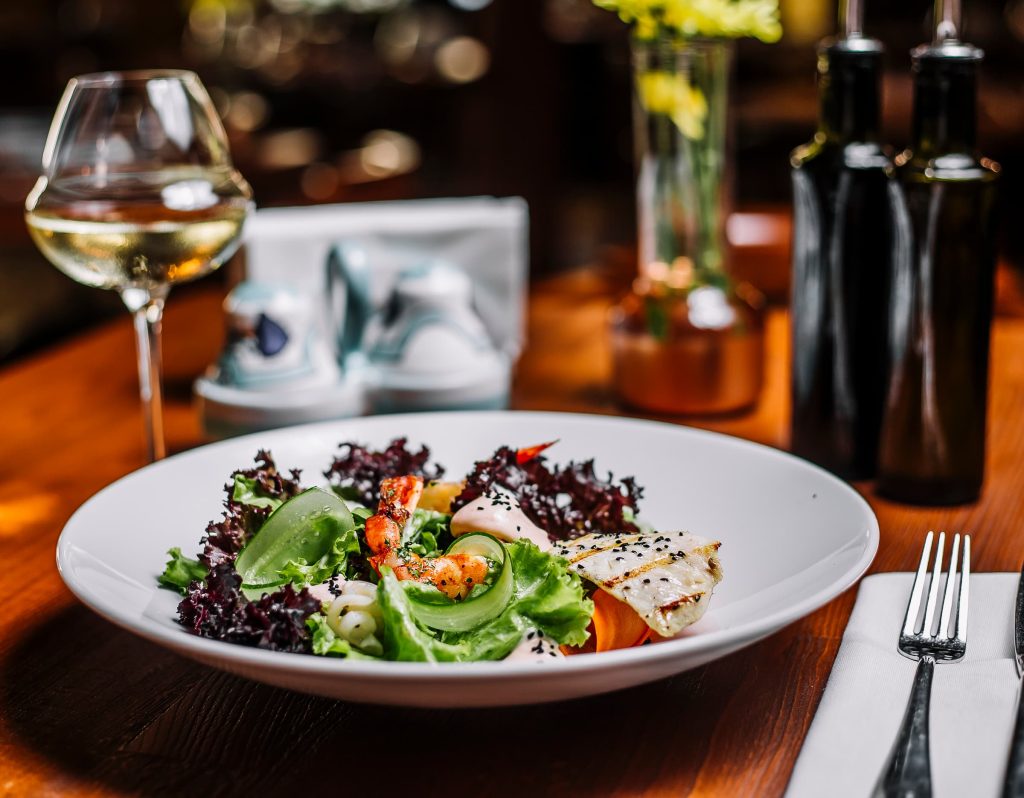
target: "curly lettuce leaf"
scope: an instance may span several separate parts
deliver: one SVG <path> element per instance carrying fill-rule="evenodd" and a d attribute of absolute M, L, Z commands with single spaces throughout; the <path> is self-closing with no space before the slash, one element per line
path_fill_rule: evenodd
<path fill-rule="evenodd" d="M 368 507 L 377 502 L 380 483 L 384 478 L 399 475 L 417 475 L 427 481 L 440 479 L 446 470 L 441 465 L 430 463 L 430 450 L 424 445 L 418 450 L 407 448 L 408 440 L 403 437 L 392 440 L 388 446 L 380 450 L 374 450 L 352 441 L 339 444 L 339 453 L 330 467 L 324 474 L 330 481 L 333 489 L 345 500 L 355 499 Z"/>
<path fill-rule="evenodd" d="M 280 578 L 298 588 L 299 587 L 321 584 L 337 574 L 344 573 L 349 555 L 360 553 L 360 546 L 354 527 L 343 531 L 333 542 L 330 549 L 313 563 L 308 563 L 301 557 L 289 560 L 278 572 Z"/>
<path fill-rule="evenodd" d="M 541 551 L 532 543 L 520 540 L 507 546 L 514 573 L 514 593 L 505 609 L 496 617 L 467 632 L 438 634 L 417 622 L 410 607 L 410 593 L 424 591 L 424 586 L 410 582 L 400 582 L 386 568 L 378 587 L 378 600 L 384 619 L 382 640 L 387 659 L 431 662 L 492 660 L 505 658 L 520 641 L 527 629 L 539 629 L 558 642 L 569 645 L 580 645 L 588 638 L 587 627 L 593 613 L 593 602 L 585 596 L 580 578 L 568 570 L 568 561 Z"/>
<path fill-rule="evenodd" d="M 158 581 L 161 586 L 176 590 L 185 595 L 192 581 L 202 581 L 207 577 L 208 571 L 206 567 L 197 560 L 183 556 L 180 547 L 170 548 L 167 553 L 171 558 L 166 564 L 164 572 L 158 577 Z"/>
<path fill-rule="evenodd" d="M 404 543 L 415 553 L 421 556 L 430 557 L 439 556 L 453 540 L 450 531 L 450 514 L 424 509 L 415 509 L 403 533 Z"/>
<path fill-rule="evenodd" d="M 580 577 L 569 571 L 569 562 L 563 558 L 542 551 L 535 545 L 523 539 L 506 546 L 512 561 L 515 586 L 510 608 L 529 620 L 531 624 L 561 644 L 576 646 L 582 644 L 588 637 L 587 628 L 594 611 L 593 601 L 585 597 Z"/>
<path fill-rule="evenodd" d="M 522 459 L 518 450 L 503 445 L 491 458 L 476 463 L 473 472 L 467 476 L 464 487 L 452 502 L 451 509 L 456 512 L 463 507 L 498 490 L 515 498 L 528 518 L 554 539 L 569 539 L 583 534 L 605 532 L 619 534 L 638 531 L 624 514 L 628 507 L 635 513 L 644 492 L 631 476 L 617 481 L 610 472 L 605 477 L 598 474 L 594 460 L 570 462 L 563 467 L 549 465 L 544 455 L 532 455 Z"/>
<path fill-rule="evenodd" d="M 253 507 L 275 510 L 284 503 L 284 499 L 272 496 L 262 491 L 256 477 L 249 476 L 240 472 L 235 472 L 231 500 L 237 503 Z"/>

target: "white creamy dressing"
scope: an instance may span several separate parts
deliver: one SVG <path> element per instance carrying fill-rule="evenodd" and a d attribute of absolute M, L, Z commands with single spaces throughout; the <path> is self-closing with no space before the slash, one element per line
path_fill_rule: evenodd
<path fill-rule="evenodd" d="M 548 637 L 538 630 L 529 630 L 518 645 L 508 655 L 504 661 L 548 661 L 554 658 L 565 658 L 559 646 L 552 638 Z"/>
<path fill-rule="evenodd" d="M 551 545 L 547 533 L 531 521 L 525 514 L 516 498 L 509 492 L 500 488 L 493 488 L 488 493 L 464 506 L 455 513 L 451 520 L 450 526 L 453 537 L 472 532 L 485 532 L 500 540 L 510 542 L 519 539 L 525 539 L 535 544 L 543 551 L 550 551 Z"/>

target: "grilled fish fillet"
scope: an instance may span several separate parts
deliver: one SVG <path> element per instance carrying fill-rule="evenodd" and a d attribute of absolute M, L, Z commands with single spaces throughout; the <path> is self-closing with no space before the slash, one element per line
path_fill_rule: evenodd
<path fill-rule="evenodd" d="M 639 534 L 591 534 L 555 545 L 552 553 L 567 558 L 578 575 L 592 582 L 633 608 L 656 633 L 669 638 L 696 621 L 704 614 L 715 586 L 723 576 L 717 553 L 721 543 L 684 532 L 652 532 Z"/>

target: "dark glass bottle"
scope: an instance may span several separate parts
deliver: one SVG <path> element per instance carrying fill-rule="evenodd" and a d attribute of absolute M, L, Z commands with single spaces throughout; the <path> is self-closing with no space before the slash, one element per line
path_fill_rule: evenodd
<path fill-rule="evenodd" d="M 983 482 L 989 349 L 995 261 L 995 194 L 998 165 L 977 155 L 975 143 L 977 70 L 984 54 L 977 48 L 949 39 L 917 48 L 913 53 L 915 81 L 913 146 L 897 158 L 897 172 L 904 195 L 911 233 L 907 261 L 898 271 L 895 291 L 892 347 L 893 375 L 883 424 L 878 492 L 897 500 L 925 504 L 954 504 L 972 501 L 978 496 Z"/>
<path fill-rule="evenodd" d="M 855 35 L 822 44 L 818 60 L 821 111 L 819 128 L 813 140 L 792 153 L 794 213 L 792 312 L 792 399 L 791 450 L 849 479 L 867 478 L 875 473 L 879 435 L 888 379 L 889 296 L 894 254 L 893 204 L 897 196 L 892 179 L 892 163 L 879 139 L 879 118 L 882 47 L 877 40 Z"/>

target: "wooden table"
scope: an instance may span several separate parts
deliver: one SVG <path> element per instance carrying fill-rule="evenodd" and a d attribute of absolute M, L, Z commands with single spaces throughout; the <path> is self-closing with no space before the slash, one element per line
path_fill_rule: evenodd
<path fill-rule="evenodd" d="M 55 539 L 72 511 L 98 489 L 144 463 L 131 328 L 128 317 L 0 371 L 0 393 L 4 414 L 0 444 L 0 795 L 97 795 L 102 794 L 233 795 L 544 794 L 571 795 L 778 795 L 783 791 L 831 667 L 855 596 L 853 591 L 755 647 L 678 677 L 611 695 L 552 705 L 511 709 L 462 711 L 405 710 L 346 704 L 266 687 L 191 663 L 116 628 L 79 605 L 64 587 L 54 567 Z M 928 510 L 906 508 L 868 496 L 880 519 L 883 540 L 873 570 L 911 569 L 924 531 L 930 527 L 973 531 L 976 570 L 1016 570 L 1024 551 L 1024 319 L 1001 318 L 995 326 L 988 482 L 982 502 L 965 508 Z M 610 285 L 595 273 L 583 272 L 543 284 L 532 298 L 529 347 L 520 366 L 514 397 L 516 408 L 618 413 L 607 389 L 608 355 L 602 332 Z M 166 321 L 167 426 L 170 449 L 179 451 L 202 442 L 190 401 L 190 381 L 214 358 L 220 344 L 219 292 L 212 284 L 172 299 Z M 786 317 L 777 311 L 770 318 L 766 390 L 756 413 L 700 425 L 783 447 L 788 427 Z M 145 534 L 145 518 L 138 518 L 138 534 Z"/>

